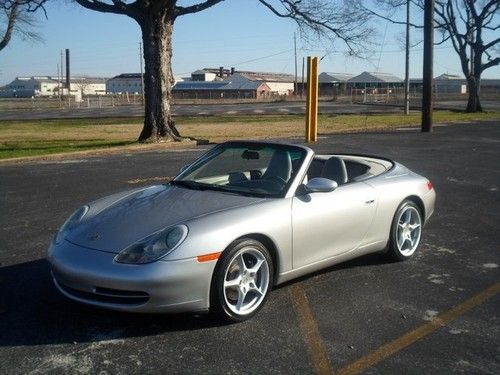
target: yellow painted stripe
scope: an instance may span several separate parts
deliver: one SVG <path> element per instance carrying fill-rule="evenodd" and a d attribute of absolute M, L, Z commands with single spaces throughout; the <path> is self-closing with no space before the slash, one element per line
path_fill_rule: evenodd
<path fill-rule="evenodd" d="M 476 295 L 470 298 L 449 310 L 437 316 L 427 323 L 382 346 L 376 350 L 343 368 L 337 371 L 337 375 L 358 374 L 370 367 L 376 364 L 414 343 L 418 340 L 432 333 L 446 324 L 462 315 L 473 308 L 483 303 L 500 292 L 500 281 Z"/>
<path fill-rule="evenodd" d="M 306 339 L 310 358 L 315 370 L 316 374 L 323 375 L 332 374 L 331 364 L 329 360 L 316 323 L 309 305 L 307 297 L 303 288 L 300 285 L 296 284 L 291 287 L 291 293 L 295 308 L 298 314 L 301 330 Z"/>

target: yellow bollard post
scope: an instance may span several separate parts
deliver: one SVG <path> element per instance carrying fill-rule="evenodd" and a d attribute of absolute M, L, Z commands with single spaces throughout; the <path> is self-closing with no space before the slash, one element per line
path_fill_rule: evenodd
<path fill-rule="evenodd" d="M 305 140 L 306 144 L 310 142 L 310 128 L 311 112 L 310 114 L 311 106 L 310 102 L 311 94 L 310 96 L 311 90 L 311 56 L 307 56 L 307 76 L 306 103 L 306 114 L 305 112 L 306 117 Z"/>
<path fill-rule="evenodd" d="M 318 61 L 319 61 L 318 57 L 313 57 L 311 63 L 312 75 L 311 73 L 312 85 L 311 95 L 312 97 L 311 102 L 312 106 L 311 113 L 311 125 L 310 129 L 311 133 L 311 142 L 317 142 L 317 133 L 318 111 Z"/>
<path fill-rule="evenodd" d="M 314 57 L 308 56 L 307 61 L 307 86 L 306 109 L 306 128 L 305 141 L 308 142 L 317 142 L 317 125 L 318 103 L 318 57 Z"/>

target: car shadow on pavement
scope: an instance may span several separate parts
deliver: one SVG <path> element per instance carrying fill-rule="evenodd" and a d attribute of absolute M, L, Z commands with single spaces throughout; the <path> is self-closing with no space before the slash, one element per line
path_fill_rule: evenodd
<path fill-rule="evenodd" d="M 189 314 L 144 314 L 119 312 L 95 308 L 74 302 L 61 295 L 52 283 L 48 263 L 44 258 L 34 261 L 8 266 L 0 268 L 0 347 L 21 346 L 50 345 L 73 343 L 88 343 L 109 340 L 160 335 L 169 332 L 197 330 L 227 325 L 229 324 L 219 321 L 206 314 L 197 315 Z M 277 289 L 326 273 L 342 269 L 376 265 L 391 262 L 383 254 L 372 254 L 319 271 L 281 285 Z"/>
<path fill-rule="evenodd" d="M 117 312 L 89 307 L 69 300 L 61 295 L 52 283 L 48 264 L 45 259 L 33 261 L 0 268 L 0 347 L 11 346 L 51 345 L 69 343 L 77 343 L 156 335 L 171 331 L 180 331 L 195 330 L 224 325 L 207 315 L 179 314 L 142 314 Z"/>
<path fill-rule="evenodd" d="M 275 289 L 286 287 L 295 283 L 309 280 L 321 275 L 338 271 L 351 268 L 355 268 L 367 266 L 375 266 L 379 265 L 395 263 L 386 253 L 380 252 L 369 254 L 341 263 L 307 274 L 298 278 L 289 281 L 279 285 Z"/>

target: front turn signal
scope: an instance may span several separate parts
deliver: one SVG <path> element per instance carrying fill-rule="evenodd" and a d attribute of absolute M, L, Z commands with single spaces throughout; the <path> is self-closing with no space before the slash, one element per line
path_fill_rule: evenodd
<path fill-rule="evenodd" d="M 197 256 L 197 261 L 200 262 L 206 262 L 216 260 L 220 258 L 221 252 L 215 252 L 217 253 L 213 253 L 201 255 Z"/>

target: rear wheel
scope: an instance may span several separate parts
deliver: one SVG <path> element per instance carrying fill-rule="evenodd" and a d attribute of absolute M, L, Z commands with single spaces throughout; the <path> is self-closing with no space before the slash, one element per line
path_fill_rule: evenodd
<path fill-rule="evenodd" d="M 389 248 L 389 255 L 394 259 L 400 261 L 406 260 L 412 257 L 419 245 L 421 237 L 422 225 L 422 219 L 420 211 L 418 207 L 413 201 L 406 200 L 401 203 L 396 212 L 392 223 Z"/>
<path fill-rule="evenodd" d="M 223 319 L 236 322 L 247 320 L 258 312 L 264 304 L 273 283 L 273 268 L 272 259 L 269 252 L 263 244 L 253 239 L 243 239 L 237 241 L 227 250 L 223 254 L 216 268 L 211 290 L 211 311 Z"/>

